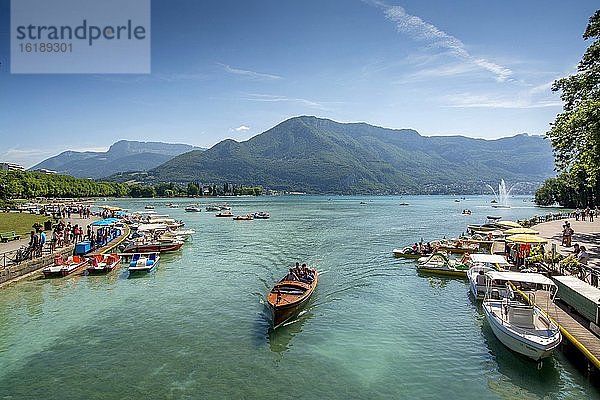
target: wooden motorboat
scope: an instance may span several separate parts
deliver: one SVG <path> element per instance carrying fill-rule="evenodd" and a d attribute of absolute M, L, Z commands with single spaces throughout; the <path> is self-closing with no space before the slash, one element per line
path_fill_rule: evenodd
<path fill-rule="evenodd" d="M 304 281 L 294 280 L 288 280 L 288 274 L 280 281 L 276 283 L 267 296 L 267 303 L 271 311 L 273 328 L 276 328 L 295 316 L 308 301 L 314 291 L 318 282 L 318 271 L 311 269 L 313 276 L 312 280 L 308 279 Z"/>
<path fill-rule="evenodd" d="M 505 286 L 506 290 L 499 290 L 498 282 L 509 282 L 530 287 L 539 286 L 547 288 L 555 295 L 558 289 L 552 280 L 540 274 L 492 271 L 486 273 L 487 285 L 486 293 L 483 302 L 483 309 L 487 320 L 494 334 L 505 346 L 514 351 L 537 361 L 550 356 L 554 350 L 561 343 L 562 337 L 559 327 L 536 305 L 533 298 L 527 302 L 521 301 L 514 293 L 511 286 Z M 534 296 L 532 291 L 528 296 Z"/>
<path fill-rule="evenodd" d="M 97 254 L 88 258 L 88 265 L 86 269 L 89 274 L 96 274 L 107 273 L 111 271 L 117 267 L 120 263 L 121 259 L 120 255 L 116 254 Z"/>
<path fill-rule="evenodd" d="M 42 270 L 45 278 L 54 277 L 63 277 L 83 269 L 87 263 L 87 259 L 83 257 L 78 255 L 70 256 L 65 259 L 62 255 L 58 254 L 54 256 L 54 264 Z"/>
<path fill-rule="evenodd" d="M 156 253 L 148 254 L 143 254 L 135 253 L 130 263 L 128 269 L 129 274 L 141 272 L 145 273 L 152 272 L 157 266 L 159 262 L 160 255 Z"/>
<path fill-rule="evenodd" d="M 170 252 L 179 250 L 182 246 L 184 242 L 177 240 L 170 240 L 166 241 L 162 241 L 144 242 L 139 243 L 135 242 L 129 244 L 121 251 L 124 253 L 159 253 Z"/>
<path fill-rule="evenodd" d="M 457 276 L 465 278 L 467 277 L 468 266 L 459 263 L 455 260 L 451 260 L 446 253 L 436 252 L 434 254 L 425 257 L 421 257 L 417 266 L 417 271 L 440 275 Z"/>

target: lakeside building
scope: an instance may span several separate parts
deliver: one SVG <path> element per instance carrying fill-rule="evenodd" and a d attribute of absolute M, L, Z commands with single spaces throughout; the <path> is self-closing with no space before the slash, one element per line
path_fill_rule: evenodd
<path fill-rule="evenodd" d="M 36 169 L 32 171 L 44 174 L 49 175 L 57 174 L 57 171 L 50 170 L 43 168 L 39 168 L 41 169 Z"/>
<path fill-rule="evenodd" d="M 1 163 L 0 164 L 0 170 L 6 170 L 23 171 L 25 170 L 24 166 L 16 164 L 3 162 Z"/>

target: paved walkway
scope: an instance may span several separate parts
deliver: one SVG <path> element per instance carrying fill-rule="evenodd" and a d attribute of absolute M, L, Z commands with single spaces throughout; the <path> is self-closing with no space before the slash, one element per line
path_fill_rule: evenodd
<path fill-rule="evenodd" d="M 0 254 L 16 250 L 29 243 L 30 238 L 29 235 L 24 235 L 20 240 L 16 240 L 10 241 L 6 243 L 0 243 Z M 72 215 L 72 218 L 62 218 L 66 225 L 69 221 L 73 225 L 77 224 L 83 226 L 85 235 L 85 228 L 91 223 L 100 219 L 99 217 L 93 216 L 90 218 L 79 218 L 78 216 Z M 47 240 L 50 240 L 49 232 L 46 232 Z"/>
<path fill-rule="evenodd" d="M 574 232 L 572 239 L 572 246 L 576 243 L 585 246 L 590 256 L 589 267 L 600 267 L 600 220 L 596 219 L 592 222 L 586 221 L 577 221 L 573 218 L 545 222 L 534 226 L 532 228 L 539 231 L 541 237 L 549 240 L 549 243 L 555 243 L 557 251 L 566 256 L 573 254 L 573 247 L 568 247 L 562 246 L 562 225 L 568 220 Z"/>

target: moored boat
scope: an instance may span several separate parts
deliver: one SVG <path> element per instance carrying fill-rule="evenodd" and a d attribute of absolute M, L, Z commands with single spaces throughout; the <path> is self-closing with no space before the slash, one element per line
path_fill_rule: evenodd
<path fill-rule="evenodd" d="M 191 205 L 186 207 L 183 209 L 187 212 L 201 212 L 201 207 L 197 205 Z"/>
<path fill-rule="evenodd" d="M 143 254 L 135 253 L 129 265 L 128 270 L 129 274 L 135 273 L 142 272 L 146 273 L 151 272 L 156 268 L 159 262 L 160 255 L 156 253 L 148 254 Z"/>
<path fill-rule="evenodd" d="M 45 278 L 54 277 L 63 277 L 83 269 L 87 263 L 87 259 L 83 257 L 78 255 L 70 256 L 65 259 L 62 255 L 58 254 L 54 256 L 54 264 L 42 270 Z"/>
<path fill-rule="evenodd" d="M 480 245 L 476 243 L 468 243 L 464 241 L 459 239 L 460 240 L 449 240 L 441 243 L 437 248 L 437 250 L 454 254 L 474 253 L 478 251 Z"/>
<path fill-rule="evenodd" d="M 477 300 L 483 300 L 486 290 L 486 273 L 492 271 L 501 270 L 511 266 L 503 255 L 483 254 L 476 253 L 469 255 L 465 255 L 462 260 L 462 263 L 470 267 L 467 276 L 469 280 L 469 287 L 470 291 Z"/>
<path fill-rule="evenodd" d="M 244 221 L 248 220 L 252 220 L 255 218 L 250 214 L 247 214 L 243 215 L 238 215 L 233 217 L 233 220 L 244 220 Z"/>
<path fill-rule="evenodd" d="M 450 259 L 447 254 L 440 252 L 434 252 L 432 255 L 420 258 L 417 267 L 417 271 L 439 275 L 455 276 L 467 278 L 468 267 L 459 263 L 455 260 Z"/>
<path fill-rule="evenodd" d="M 223 211 L 225 212 L 221 212 L 215 215 L 217 217 L 233 217 L 233 213 L 230 211 Z"/>
<path fill-rule="evenodd" d="M 278 282 L 276 283 L 267 296 L 267 303 L 271 311 L 273 328 L 276 328 L 295 316 L 311 297 L 318 282 L 318 272 L 314 269 L 308 269 L 309 272 L 306 278 L 299 278 L 303 280 L 290 277 L 291 272 Z"/>
<path fill-rule="evenodd" d="M 124 253 L 160 253 L 176 251 L 180 249 L 183 245 L 183 241 L 177 240 L 168 240 L 166 241 L 158 241 L 137 243 L 135 242 L 129 244 L 121 251 Z"/>
<path fill-rule="evenodd" d="M 270 218 L 270 214 L 268 212 L 264 211 L 259 211 L 261 212 L 255 212 L 253 215 L 254 219 L 268 219 Z"/>
<path fill-rule="evenodd" d="M 402 249 L 398 248 L 393 249 L 393 255 L 398 258 L 400 258 L 417 259 L 427 255 L 414 250 L 411 246 L 407 246 L 403 248 Z"/>
<path fill-rule="evenodd" d="M 86 269 L 89 274 L 94 274 L 107 273 L 111 271 L 117 267 L 120 263 L 121 259 L 120 255 L 116 254 L 97 254 L 88 258 L 88 265 Z"/>
<path fill-rule="evenodd" d="M 483 309 L 487 320 L 494 334 L 505 346 L 514 351 L 537 361 L 550 356 L 556 347 L 560 344 L 562 337 L 558 325 L 549 318 L 545 314 L 535 303 L 533 292 L 528 295 L 533 297 L 529 302 L 520 301 L 511 288 L 508 284 L 503 292 L 497 287 L 499 281 L 528 286 L 542 286 L 549 289 L 551 293 L 556 294 L 557 289 L 552 280 L 540 274 L 492 271 L 486 273 L 487 288 L 483 303 Z"/>

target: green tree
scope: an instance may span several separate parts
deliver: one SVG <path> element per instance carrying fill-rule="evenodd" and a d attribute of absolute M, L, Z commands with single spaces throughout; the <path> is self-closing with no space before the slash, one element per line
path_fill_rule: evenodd
<path fill-rule="evenodd" d="M 187 195 L 190 196 L 197 196 L 199 192 L 199 188 L 197 183 L 193 182 L 192 182 L 188 184 L 187 189 Z"/>
<path fill-rule="evenodd" d="M 561 92 L 561 98 L 564 103 L 563 112 L 558 114 L 547 135 L 553 146 L 557 170 L 561 172 L 568 172 L 568 175 L 559 175 L 558 180 L 566 179 L 578 181 L 573 185 L 571 181 L 560 184 L 550 183 L 544 187 L 544 192 L 552 189 L 567 188 L 577 189 L 584 192 L 584 198 L 573 198 L 576 206 L 592 205 L 600 200 L 600 45 L 600 9 L 590 17 L 588 25 L 582 37 L 586 40 L 590 39 L 594 42 L 589 46 L 578 65 L 578 72 L 571 76 L 560 79 L 554 82 L 552 90 Z M 541 193 L 540 198 L 547 198 L 549 193 Z"/>

